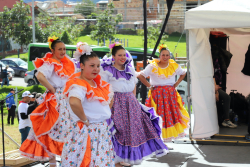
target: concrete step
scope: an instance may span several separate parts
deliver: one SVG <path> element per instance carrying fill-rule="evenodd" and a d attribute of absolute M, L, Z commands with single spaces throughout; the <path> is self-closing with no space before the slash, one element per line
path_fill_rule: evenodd
<path fill-rule="evenodd" d="M 209 139 L 190 139 L 186 137 L 187 138 L 179 139 L 174 141 L 175 144 L 194 144 L 211 145 L 220 145 L 241 146 L 250 146 L 250 141 L 247 141 L 245 138 L 245 136 L 235 135 L 223 135 L 217 134 L 215 135 Z"/>

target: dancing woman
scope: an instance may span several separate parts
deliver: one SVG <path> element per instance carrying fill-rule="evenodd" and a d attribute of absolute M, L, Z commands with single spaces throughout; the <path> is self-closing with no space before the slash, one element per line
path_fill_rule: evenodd
<path fill-rule="evenodd" d="M 113 149 L 111 139 L 111 134 L 109 130 L 107 121 L 111 116 L 110 106 L 112 106 L 113 93 L 111 90 L 111 86 L 106 82 L 101 80 L 101 77 L 98 75 L 100 70 L 100 61 L 98 57 L 87 44 L 80 42 L 77 45 L 77 50 L 74 55 L 74 56 L 78 62 L 80 58 L 80 65 L 81 71 L 73 75 L 67 82 L 64 91 L 64 93 L 67 98 L 67 110 L 69 111 L 72 122 L 72 127 L 68 132 L 68 137 L 63 149 L 61 166 L 64 167 L 74 166 L 87 167 L 108 166 L 115 167 Z"/>
<path fill-rule="evenodd" d="M 154 112 L 153 108 L 149 108 L 139 103 L 135 97 L 136 91 L 135 87 L 137 80 L 134 69 L 133 64 L 132 57 L 119 43 L 115 43 L 110 45 L 112 57 L 105 56 L 101 61 L 101 70 L 100 74 L 103 80 L 111 84 L 112 88 L 114 92 L 114 102 L 111 110 L 112 112 L 112 122 L 114 125 L 114 129 L 110 131 L 112 131 L 112 141 L 114 146 L 115 158 L 115 163 L 119 162 L 123 165 L 127 166 L 135 164 L 139 164 L 145 159 L 153 155 L 160 157 L 168 153 L 168 149 L 164 144 L 160 137 L 161 131 L 161 119 Z"/>
<path fill-rule="evenodd" d="M 161 45 L 159 49 L 160 54 L 159 59 L 154 59 L 148 63 L 151 63 L 142 71 L 138 77 L 144 85 L 145 85 L 150 89 L 148 94 L 148 98 L 145 104 L 150 107 L 154 107 L 158 115 L 162 117 L 163 123 L 162 135 L 165 142 L 169 142 L 173 139 L 180 138 L 185 136 L 184 130 L 189 127 L 189 119 L 190 121 L 189 114 L 183 106 L 181 97 L 177 91 L 176 88 L 179 84 L 185 77 L 186 73 L 174 60 L 170 59 L 170 52 L 166 45 Z M 176 83 L 175 80 L 176 75 L 181 75 Z M 150 76 L 150 83 L 145 79 Z"/>
<path fill-rule="evenodd" d="M 20 149 L 21 155 L 33 160 L 45 161 L 49 159 L 51 167 L 56 166 L 55 155 L 61 155 L 64 143 L 68 134 L 66 133 L 70 126 L 69 115 L 65 108 L 65 99 L 62 94 L 63 88 L 67 80 L 75 71 L 75 67 L 74 63 L 66 54 L 66 48 L 64 43 L 58 39 L 59 38 L 54 36 L 48 38 L 49 47 L 52 51 L 48 53 L 42 58 L 37 58 L 33 63 L 38 72 L 37 72 L 36 76 L 39 81 L 42 85 L 46 87 L 46 91 L 41 97 L 39 101 L 40 105 L 30 114 L 30 118 L 32 127 L 27 138 L 21 146 Z"/>

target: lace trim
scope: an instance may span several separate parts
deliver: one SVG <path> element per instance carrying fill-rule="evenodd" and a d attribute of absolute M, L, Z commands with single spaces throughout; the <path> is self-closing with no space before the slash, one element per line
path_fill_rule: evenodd
<path fill-rule="evenodd" d="M 93 90 L 91 90 L 88 92 L 87 93 L 87 88 L 83 86 L 76 84 L 72 84 L 68 89 L 65 93 L 64 91 L 64 94 L 67 98 L 67 94 L 69 94 L 69 91 L 72 90 L 73 87 L 77 87 L 82 89 L 85 93 L 86 92 L 87 95 L 91 95 L 92 96 L 86 99 L 89 101 L 100 100 L 103 102 L 99 102 L 103 105 L 109 105 L 112 99 L 114 94 L 112 90 L 111 86 L 109 86 L 109 91 L 110 93 L 108 95 L 109 98 L 107 102 L 103 97 L 94 96 L 95 94 Z M 105 87 L 108 85 L 110 84 L 106 84 L 102 85 L 102 81 L 100 85 L 100 86 L 104 88 Z"/>
<path fill-rule="evenodd" d="M 128 163 L 132 165 L 137 165 L 141 164 L 141 162 L 154 156 L 155 154 L 157 158 L 158 157 L 161 157 L 169 153 L 169 150 L 163 149 L 159 150 L 155 150 L 157 151 L 151 153 L 151 154 L 144 157 L 141 158 L 143 159 L 133 161 L 129 159 L 124 159 L 116 155 L 116 153 L 114 150 L 115 159 L 115 163 L 123 162 Z M 159 154 L 160 153 L 162 154 Z"/>
<path fill-rule="evenodd" d="M 101 70 L 104 75 L 107 74 L 105 75 L 109 75 L 107 76 L 111 78 L 109 78 L 111 82 L 112 81 L 118 81 L 116 82 L 120 81 L 124 81 L 128 83 L 131 82 L 132 79 L 133 81 L 134 77 L 133 76 L 135 75 L 131 74 L 132 75 L 129 80 L 127 80 L 124 78 L 122 78 L 116 79 L 110 71 L 106 70 L 104 70 L 101 66 Z"/>
<path fill-rule="evenodd" d="M 175 72 L 181 68 L 180 65 L 171 76 L 170 74 L 167 78 L 164 74 L 162 74 L 160 75 L 156 73 L 151 71 L 155 76 L 156 74 L 158 78 L 163 79 L 167 79 L 171 78 L 171 77 L 176 75 L 177 72 Z M 153 64 L 151 64 L 153 67 L 152 71 L 155 67 L 157 71 L 159 67 Z"/>
<path fill-rule="evenodd" d="M 33 154 L 26 153 L 19 150 L 17 151 L 19 152 L 21 157 L 34 161 L 48 161 L 52 158 L 54 157 L 45 157 L 47 158 L 40 156 L 33 156 Z"/>
<path fill-rule="evenodd" d="M 44 64 L 44 62 L 46 62 L 54 66 L 56 65 L 57 66 L 61 68 L 55 70 L 54 68 L 54 72 L 61 78 L 68 78 L 73 75 L 76 70 L 76 66 L 75 64 L 68 55 L 65 55 L 68 60 L 69 61 L 73 64 L 74 68 L 74 72 L 70 74 L 69 72 L 69 74 L 65 74 L 64 71 L 68 72 L 69 71 L 65 69 L 66 70 L 62 71 L 64 69 L 63 67 L 64 64 L 66 67 L 65 63 L 61 62 L 63 63 L 61 64 L 57 62 L 53 61 L 44 60 L 45 58 L 50 59 L 51 59 L 53 58 L 49 58 L 50 54 L 51 56 L 52 54 L 53 53 L 49 52 L 45 54 L 44 58 L 37 58 L 32 62 L 35 68 L 40 68 L 36 66 L 35 62 L 39 60 L 42 60 Z M 41 72 L 40 70 L 39 72 Z M 48 55 L 48 58 L 47 57 Z"/>
<path fill-rule="evenodd" d="M 154 119 L 152 118 L 153 116 L 150 112 L 146 112 L 150 114 L 150 118 L 149 116 L 150 120 L 153 120 L 159 118 L 158 124 L 161 129 L 162 129 L 163 122 L 161 117 L 158 115 L 153 107 L 150 107 L 150 108 L 140 103 L 141 106 L 144 111 L 149 111 L 147 110 L 153 109 L 155 117 Z"/>

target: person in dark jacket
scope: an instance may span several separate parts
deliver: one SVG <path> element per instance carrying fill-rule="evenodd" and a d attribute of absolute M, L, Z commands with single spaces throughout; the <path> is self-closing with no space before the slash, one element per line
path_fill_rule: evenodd
<path fill-rule="evenodd" d="M 8 97 L 10 98 L 6 99 L 6 106 L 8 111 L 8 115 L 7 120 L 8 124 L 10 124 L 10 119 L 11 121 L 12 126 L 14 123 L 15 112 L 16 106 L 14 98 L 15 97 L 10 95 L 12 95 L 16 92 L 15 91 L 12 87 L 10 90 L 10 92 L 6 97 L 6 98 Z M 10 96 L 12 97 L 9 97 Z"/>
<path fill-rule="evenodd" d="M 8 72 L 7 70 L 9 66 L 7 65 L 5 69 L 3 70 L 2 71 L 3 75 L 2 73 L 2 78 L 3 76 L 1 87 L 3 87 L 4 83 L 7 82 L 7 86 L 9 86 Z"/>
<path fill-rule="evenodd" d="M 35 99 L 37 99 L 30 105 L 29 105 L 27 113 L 28 115 L 32 113 L 37 107 L 38 106 L 38 102 L 36 100 L 43 94 L 39 93 L 36 93 Z"/>
<path fill-rule="evenodd" d="M 35 102 L 36 98 L 36 96 L 37 92 L 33 92 L 30 94 L 34 97 L 31 98 L 29 103 L 27 104 L 29 105 L 33 104 Z"/>

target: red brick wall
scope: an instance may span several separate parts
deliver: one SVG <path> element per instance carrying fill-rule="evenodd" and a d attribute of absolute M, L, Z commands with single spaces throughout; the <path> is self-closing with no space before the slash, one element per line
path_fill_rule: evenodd
<path fill-rule="evenodd" d="M 3 11 L 3 7 L 6 6 L 9 8 L 12 8 L 14 4 L 16 4 L 17 1 L 20 2 L 20 0 L 0 0 L 0 11 L 1 13 Z"/>

